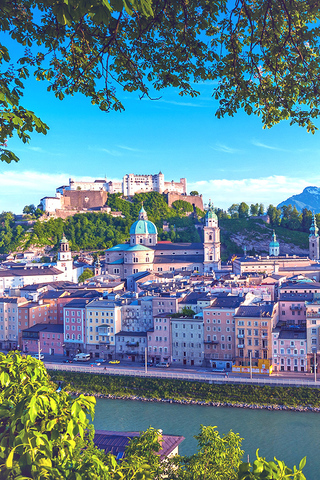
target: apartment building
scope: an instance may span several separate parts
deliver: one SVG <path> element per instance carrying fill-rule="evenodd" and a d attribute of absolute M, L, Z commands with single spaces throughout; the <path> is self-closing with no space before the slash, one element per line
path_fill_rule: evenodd
<path fill-rule="evenodd" d="M 244 302 L 244 297 L 240 296 L 225 295 L 215 298 L 214 304 L 203 309 L 204 335 L 204 352 L 205 364 L 217 370 L 231 370 L 236 354 L 235 321 L 234 317 L 239 307 Z"/>
<path fill-rule="evenodd" d="M 42 354 L 57 355 L 63 355 L 63 324 L 44 324 L 38 323 L 27 329 L 23 330 L 22 335 L 22 349 L 25 354 L 35 354 L 39 352 L 39 348 Z"/>
<path fill-rule="evenodd" d="M 97 299 L 95 299 L 86 305 L 86 352 L 91 354 L 92 357 L 101 358 L 114 358 L 116 351 L 116 333 L 121 332 L 121 302 Z"/>
<path fill-rule="evenodd" d="M 264 304 L 260 305 L 252 305 L 240 306 L 235 315 L 236 351 L 235 360 L 235 364 L 239 366 L 248 366 L 251 360 L 252 366 L 258 366 L 260 359 L 264 360 L 265 368 L 268 368 L 272 363 L 272 331 L 275 327 L 278 321 L 278 311 L 277 304 Z"/>
<path fill-rule="evenodd" d="M 86 305 L 89 303 L 89 299 L 74 299 L 68 302 L 63 308 L 64 339 L 64 354 L 67 356 L 73 356 L 84 351 L 84 347 L 86 343 Z"/>
<path fill-rule="evenodd" d="M 272 363 L 274 372 L 280 371 L 295 372 L 305 372 L 308 370 L 307 345 L 306 330 L 293 326 L 286 326 L 288 327 L 275 328 L 272 333 Z"/>
<path fill-rule="evenodd" d="M 19 330 L 18 309 L 19 305 L 27 303 L 26 299 L 17 297 L 16 298 L 4 297 L 0 299 L 0 348 L 3 349 L 10 349 L 8 350 L 19 348 L 20 345 L 19 340 Z"/>
<path fill-rule="evenodd" d="M 153 328 L 148 331 L 148 360 L 154 364 L 161 362 L 172 363 L 172 347 L 171 324 L 171 316 L 165 313 L 161 313 L 156 315 L 153 320 L 154 324 Z"/>
<path fill-rule="evenodd" d="M 204 361 L 203 326 L 203 322 L 202 318 L 183 317 L 179 318 L 171 318 L 172 348 L 172 365 L 179 365 L 202 366 Z"/>
<path fill-rule="evenodd" d="M 146 351 L 147 345 L 147 332 L 137 332 L 121 331 L 115 334 L 116 342 L 116 353 L 115 358 L 121 360 L 136 362 L 143 362 L 145 358 Z"/>

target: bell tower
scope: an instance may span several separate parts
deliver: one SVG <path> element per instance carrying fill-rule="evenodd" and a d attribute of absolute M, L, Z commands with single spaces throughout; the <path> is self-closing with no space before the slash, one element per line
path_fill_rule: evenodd
<path fill-rule="evenodd" d="M 218 218 L 214 210 L 213 204 L 212 204 L 210 199 L 209 202 L 208 209 L 205 218 L 205 225 L 203 230 L 204 234 L 204 241 L 203 245 L 204 253 L 204 272 L 209 273 L 220 269 L 221 265 L 220 252 L 220 229 L 218 225 Z"/>
<path fill-rule="evenodd" d="M 57 267 L 57 268 L 66 274 L 64 276 L 66 280 L 73 281 L 73 261 L 70 249 L 69 248 L 69 243 L 63 232 L 62 240 L 61 238 L 60 245 L 58 254 Z"/>
<path fill-rule="evenodd" d="M 316 222 L 315 214 L 313 214 L 312 222 L 309 232 L 310 230 L 309 239 L 309 258 L 312 260 L 319 260 L 319 239 L 318 228 Z"/>

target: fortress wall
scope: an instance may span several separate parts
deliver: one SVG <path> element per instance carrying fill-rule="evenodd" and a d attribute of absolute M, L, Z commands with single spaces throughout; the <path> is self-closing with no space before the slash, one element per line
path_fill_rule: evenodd
<path fill-rule="evenodd" d="M 64 190 L 62 200 L 63 209 L 75 209 L 79 210 L 100 207 L 104 206 L 106 202 L 109 194 L 105 191 L 90 191 L 72 190 L 68 191 Z"/>
<path fill-rule="evenodd" d="M 197 196 L 183 195 L 172 192 L 168 192 L 167 195 L 168 206 L 171 207 L 173 202 L 179 200 L 181 200 L 189 203 L 192 205 L 194 205 L 203 211 L 204 209 L 203 204 L 202 195 Z"/>

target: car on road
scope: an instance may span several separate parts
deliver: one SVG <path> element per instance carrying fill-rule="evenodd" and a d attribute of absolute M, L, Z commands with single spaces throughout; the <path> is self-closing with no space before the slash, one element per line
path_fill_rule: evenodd
<path fill-rule="evenodd" d="M 109 364 L 119 364 L 120 362 L 120 360 L 111 360 L 110 359 Z"/>
<path fill-rule="evenodd" d="M 31 358 L 34 358 L 38 360 L 39 360 L 39 354 L 35 354 L 31 356 L 33 357 Z M 40 353 L 40 360 L 43 360 L 44 358 L 44 354 Z"/>
<path fill-rule="evenodd" d="M 160 362 L 156 364 L 156 367 L 168 368 L 170 365 L 170 363 L 166 362 Z"/>
<path fill-rule="evenodd" d="M 94 361 L 94 363 L 100 363 L 98 364 L 105 363 L 106 363 L 106 360 L 102 358 L 95 358 Z"/>

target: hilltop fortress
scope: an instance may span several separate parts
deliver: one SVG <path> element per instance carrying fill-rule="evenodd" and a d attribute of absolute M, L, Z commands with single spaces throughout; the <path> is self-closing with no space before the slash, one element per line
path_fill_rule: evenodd
<path fill-rule="evenodd" d="M 96 210 L 110 212 L 110 207 L 106 206 L 108 194 L 120 193 L 125 197 L 131 197 L 138 193 L 155 192 L 162 194 L 167 194 L 169 207 L 175 200 L 181 199 L 195 205 L 203 210 L 202 196 L 187 196 L 187 182 L 185 178 L 180 178 L 180 182 L 170 181 L 165 181 L 163 172 L 157 174 L 151 175 L 144 175 L 126 174 L 121 181 L 107 181 L 107 179 L 90 181 L 76 181 L 71 178 L 69 180 L 69 184 L 57 187 L 55 197 L 43 197 L 40 201 L 41 207 L 47 214 L 62 217 L 66 217 L 73 214 L 89 210 Z"/>

